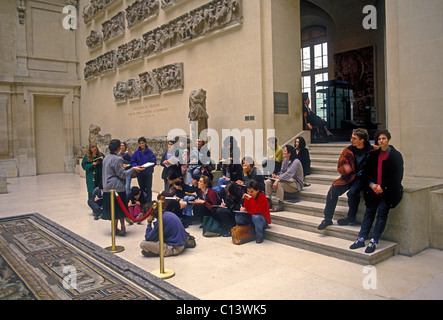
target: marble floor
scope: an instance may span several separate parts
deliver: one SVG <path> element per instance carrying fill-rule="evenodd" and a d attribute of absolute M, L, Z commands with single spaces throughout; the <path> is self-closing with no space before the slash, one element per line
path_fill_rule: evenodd
<path fill-rule="evenodd" d="M 197 244 L 196 248 L 186 250 L 179 256 L 165 258 L 165 268 L 175 271 L 175 276 L 166 281 L 200 299 L 207 300 L 254 300 L 341 299 L 443 299 L 443 251 L 429 248 L 413 257 L 398 255 L 379 264 L 369 271 L 363 266 L 333 258 L 268 241 L 258 244 L 252 242 L 239 246 L 233 245 L 230 238 L 204 238 L 198 226 L 191 226 L 186 230 L 196 237 Z M 0 194 L 0 218 L 36 212 L 104 248 L 111 245 L 111 226 L 109 221 L 99 220 L 95 221 L 86 202 L 87 196 L 85 179 L 76 174 L 52 174 L 38 176 L 7 179 L 8 194 Z M 116 237 L 116 244 L 124 246 L 125 250 L 117 255 L 148 271 L 159 269 L 159 259 L 143 257 L 139 245 L 144 236 L 146 222 L 127 226 L 127 234 L 123 237 Z"/>

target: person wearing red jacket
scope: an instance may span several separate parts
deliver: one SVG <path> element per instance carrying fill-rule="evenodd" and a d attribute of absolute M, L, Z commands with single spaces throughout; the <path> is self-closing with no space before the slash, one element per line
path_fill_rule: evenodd
<path fill-rule="evenodd" d="M 247 188 L 247 193 L 243 195 L 244 202 L 243 206 L 240 210 L 246 214 L 236 215 L 236 220 L 237 224 L 242 225 L 252 223 L 255 230 L 256 238 L 256 243 L 262 243 L 264 238 L 264 231 L 268 226 L 271 222 L 270 210 L 268 200 L 264 194 L 260 192 L 260 186 L 258 182 L 253 180 L 248 183 Z"/>
<path fill-rule="evenodd" d="M 337 170 L 340 175 L 338 179 L 334 181 L 328 192 L 324 212 L 324 219 L 318 227 L 318 230 L 323 230 L 328 226 L 333 224 L 332 218 L 335 211 L 339 196 L 347 192 L 348 202 L 348 210 L 347 217 L 337 220 L 338 225 L 346 225 L 355 223 L 360 201 L 360 192 L 364 190 L 363 173 L 367 159 L 370 153 L 374 148 L 369 142 L 369 136 L 367 130 L 359 128 L 353 130 L 351 138 L 351 145 L 344 149 L 338 161 Z"/>
<path fill-rule="evenodd" d="M 210 182 L 208 176 L 202 175 L 198 182 L 198 186 L 199 190 L 198 197 L 194 202 L 193 208 L 194 218 L 198 220 L 203 220 L 203 216 L 210 216 L 212 209 L 214 205 L 221 205 L 221 200 L 216 191 L 209 187 Z"/>

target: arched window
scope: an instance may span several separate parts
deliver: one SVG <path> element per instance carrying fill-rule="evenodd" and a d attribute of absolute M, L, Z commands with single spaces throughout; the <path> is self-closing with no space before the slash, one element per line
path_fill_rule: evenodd
<path fill-rule="evenodd" d="M 327 121 L 327 116 L 324 102 L 326 94 L 321 92 L 322 87 L 317 88 L 316 83 L 328 80 L 328 48 L 326 28 L 322 26 L 311 26 L 302 30 L 301 37 L 302 42 L 301 55 L 302 87 L 302 93 L 308 93 L 311 101 L 311 109 L 319 116 Z"/>

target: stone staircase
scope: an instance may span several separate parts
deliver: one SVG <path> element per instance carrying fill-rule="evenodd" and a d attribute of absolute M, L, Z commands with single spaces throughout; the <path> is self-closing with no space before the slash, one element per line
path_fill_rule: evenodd
<path fill-rule="evenodd" d="M 331 144 L 313 144 L 309 147 L 311 160 L 311 175 L 306 177 L 306 182 L 312 184 L 301 192 L 285 197 L 284 206 L 285 211 L 272 214 L 272 224 L 265 234 L 266 239 L 348 261 L 364 265 L 374 265 L 393 256 L 397 253 L 397 243 L 381 240 L 373 254 L 364 253 L 365 248 L 350 250 L 349 247 L 357 237 L 360 229 L 360 225 L 352 226 L 340 226 L 336 223 L 337 219 L 346 217 L 348 208 L 346 194 L 342 195 L 339 199 L 333 219 L 335 223 L 320 232 L 317 227 L 323 219 L 323 211 L 326 201 L 326 195 L 333 181 L 339 177 L 336 168 L 338 159 L 342 151 L 349 143 L 342 144 L 338 143 Z M 357 220 L 361 222 L 364 212 L 364 202 L 362 197 Z M 274 200 L 274 206 L 278 203 Z"/>

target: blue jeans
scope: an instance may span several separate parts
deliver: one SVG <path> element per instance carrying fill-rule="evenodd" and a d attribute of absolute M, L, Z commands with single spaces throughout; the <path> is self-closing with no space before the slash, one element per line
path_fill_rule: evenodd
<path fill-rule="evenodd" d="M 129 198 L 131 192 L 131 188 L 132 176 L 130 175 L 126 177 L 125 188 L 127 197 Z"/>
<path fill-rule="evenodd" d="M 264 230 L 268 227 L 268 223 L 265 218 L 261 215 L 260 214 L 256 214 L 252 216 L 248 213 L 235 213 L 235 218 L 237 225 L 243 225 L 252 224 L 254 228 L 256 237 L 258 239 L 264 239 Z"/>
<path fill-rule="evenodd" d="M 355 220 L 357 214 L 360 201 L 360 192 L 364 189 L 362 177 L 356 177 L 352 183 L 346 185 L 340 186 L 331 186 L 331 187 L 327 195 L 326 205 L 324 211 L 324 215 L 326 220 L 332 220 L 333 215 L 338 201 L 338 197 L 348 191 L 347 195 L 348 199 L 348 206 L 349 208 L 347 216 L 350 220 Z"/>
<path fill-rule="evenodd" d="M 193 214 L 193 208 L 192 204 L 187 204 L 185 208 L 183 208 L 182 214 L 186 216 L 192 216 Z M 196 199 L 195 198 L 194 196 L 186 196 L 182 199 L 186 202 L 192 201 Z"/>
<path fill-rule="evenodd" d="M 366 212 L 363 219 L 360 232 L 358 237 L 363 237 L 364 239 L 368 239 L 370 230 L 375 219 L 376 218 L 375 226 L 374 226 L 372 238 L 378 243 L 379 240 L 386 226 L 389 210 L 390 209 L 383 198 L 381 196 L 367 204 Z M 378 208 L 378 214 L 376 215 Z"/>

